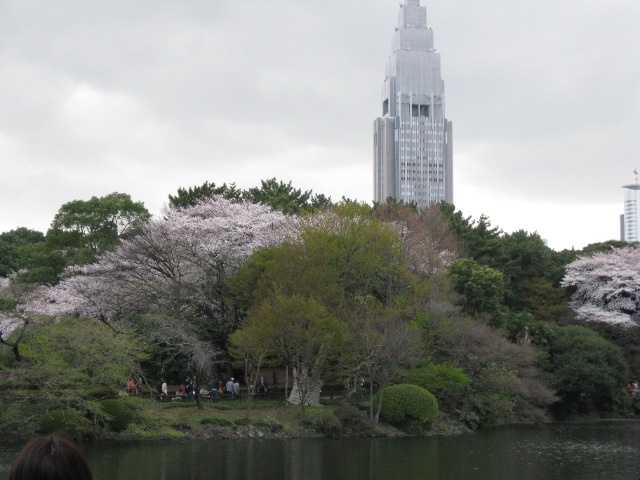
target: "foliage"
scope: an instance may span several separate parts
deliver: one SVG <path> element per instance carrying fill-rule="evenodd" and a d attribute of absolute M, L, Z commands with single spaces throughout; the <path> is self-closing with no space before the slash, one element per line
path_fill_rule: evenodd
<path fill-rule="evenodd" d="M 341 356 L 341 362 L 345 370 L 356 377 L 362 376 L 367 379 L 369 386 L 369 415 L 370 425 L 372 429 L 376 426 L 380 417 L 382 407 L 380 401 L 374 401 L 374 382 L 381 390 L 400 378 L 406 369 L 411 367 L 419 355 L 418 345 L 414 326 L 402 318 L 402 310 L 396 307 L 377 308 L 369 303 L 363 303 L 355 309 L 348 323 L 350 333 Z"/>
<path fill-rule="evenodd" d="M 52 249 L 46 242 L 20 247 L 18 264 L 21 269 L 14 278 L 14 281 L 20 283 L 35 283 L 47 285 L 54 285 L 58 283 L 60 276 L 67 265 L 67 260 L 62 252 Z"/>
<path fill-rule="evenodd" d="M 298 295 L 289 296 L 276 293 L 271 299 L 267 299 L 250 312 L 243 325 L 234 338 L 236 350 L 243 345 L 236 342 L 241 338 L 254 345 L 259 344 L 277 358 L 296 368 L 298 379 L 297 384 L 301 408 L 306 404 L 310 392 L 309 387 L 313 379 L 320 380 L 326 368 L 326 359 L 331 357 L 338 349 L 342 342 L 344 326 L 327 311 L 325 307 L 316 300 Z"/>
<path fill-rule="evenodd" d="M 134 421 L 134 413 L 122 399 L 105 399 L 100 402 L 100 406 L 104 414 L 106 414 L 106 422 L 113 431 L 120 432 L 126 430 L 129 425 Z"/>
<path fill-rule="evenodd" d="M 542 277 L 535 277 L 528 280 L 528 288 L 518 296 L 518 303 L 522 309 L 522 311 L 531 313 L 536 320 L 564 324 L 569 323 L 574 319 L 575 315 L 569 305 L 570 294 L 567 289 L 563 288 L 554 287 L 551 281 Z"/>
<path fill-rule="evenodd" d="M 417 279 L 410 271 L 410 263 L 396 228 L 371 215 L 371 207 L 356 203 L 342 203 L 328 211 L 304 217 L 296 225 L 296 234 L 278 248 L 256 253 L 231 281 L 233 298 L 242 309 L 252 304 L 247 324 L 257 324 L 272 315 L 259 309 L 272 304 L 275 299 L 292 298 L 313 300 L 342 325 L 348 343 L 343 346 L 340 361 L 343 367 L 354 375 L 364 375 L 373 382 L 389 382 L 414 354 L 412 335 L 408 323 L 417 307 L 418 295 L 423 293 Z M 254 292 L 251 297 L 242 296 L 245 291 Z M 267 333 L 259 335 L 264 339 L 271 336 Z M 282 313 L 283 318 L 289 318 L 291 314 Z M 291 356 L 287 353 L 281 358 L 285 360 Z M 277 328 L 268 327 L 269 331 L 276 332 Z"/>
<path fill-rule="evenodd" d="M 506 424 L 514 421 L 519 418 L 515 412 L 517 403 L 515 396 L 511 395 L 504 391 L 477 391 L 466 396 L 458 415 L 460 420 L 470 429 L 476 429 L 494 425 Z M 524 417 L 519 420 L 525 422 Z"/>
<path fill-rule="evenodd" d="M 317 196 L 310 191 L 303 191 L 292 186 L 291 182 L 286 183 L 272 179 L 261 181 L 261 186 L 242 190 L 237 189 L 234 183 L 229 186 L 225 184 L 217 188 L 215 183 L 206 182 L 200 186 L 191 187 L 187 190 L 179 187 L 177 195 L 169 195 L 169 204 L 171 208 L 179 208 L 192 207 L 204 200 L 216 195 L 232 201 L 244 200 L 251 203 L 264 205 L 287 214 L 299 214 L 303 212 L 327 208 L 332 204 L 331 199 L 321 194 Z"/>
<path fill-rule="evenodd" d="M 95 254 L 113 248 L 120 238 L 131 234 L 150 218 L 150 214 L 141 202 L 134 202 L 128 194 L 112 193 L 103 197 L 92 197 L 89 201 L 75 200 L 62 205 L 52 221 L 51 228 L 54 232 L 72 232 L 80 235 L 78 249 L 86 248 Z"/>
<path fill-rule="evenodd" d="M 15 281 L 25 283 L 36 283 L 48 285 L 57 284 L 65 267 L 69 265 L 82 265 L 94 262 L 99 254 L 114 248 L 122 238 L 130 236 L 152 216 L 141 202 L 134 202 L 128 194 L 113 193 L 102 197 L 92 197 L 89 201 L 75 200 L 62 205 L 52 221 L 50 229 L 42 242 L 30 242 L 19 248 L 18 266 L 23 270 L 16 276 Z"/>
<path fill-rule="evenodd" d="M 106 326 L 94 320 L 80 319 L 64 319 L 59 321 L 48 321 L 32 322 L 25 334 L 21 349 L 22 360 L 7 368 L 9 373 L 33 388 L 39 388 L 42 394 L 55 404 L 59 401 L 63 401 L 63 397 L 48 397 L 64 388 L 68 401 L 82 403 L 83 399 L 119 389 L 124 380 L 139 370 L 138 361 L 144 359 L 144 348 L 135 338 L 122 334 L 116 335 Z"/>
<path fill-rule="evenodd" d="M 343 427 L 339 419 L 335 416 L 333 412 L 325 411 L 319 412 L 312 412 L 305 415 L 303 421 L 308 425 L 317 431 L 327 436 L 335 436 L 342 433 Z"/>
<path fill-rule="evenodd" d="M 541 362 L 541 368 L 555 376 L 558 393 L 562 402 L 555 411 L 560 414 L 589 411 L 593 409 L 610 410 L 614 408 L 619 391 L 628 381 L 628 367 L 620 349 L 604 339 L 594 331 L 580 326 L 571 326 L 557 329 L 549 349 L 548 357 Z"/>
<path fill-rule="evenodd" d="M 589 329 L 596 332 L 605 339 L 618 347 L 622 352 L 629 367 L 630 379 L 640 379 L 640 328 L 625 328 L 618 325 L 600 322 L 591 322 L 587 324 Z"/>
<path fill-rule="evenodd" d="M 333 413 L 340 422 L 344 430 L 355 433 L 362 433 L 368 430 L 370 426 L 364 413 L 354 405 L 344 404 L 335 409 Z"/>
<path fill-rule="evenodd" d="M 420 327 L 423 337 L 428 345 L 433 345 L 431 359 L 432 363 L 444 363 L 452 367 L 459 368 L 470 379 L 470 383 L 463 389 L 449 389 L 441 393 L 439 400 L 440 406 L 465 421 L 465 418 L 477 418 L 473 421 L 479 425 L 489 425 L 497 420 L 501 423 L 529 420 L 537 421 L 545 418 L 544 409 L 557 399 L 536 367 L 540 354 L 531 345 L 511 343 L 497 331 L 478 322 L 468 322 L 451 316 L 445 323 L 437 318 L 426 317 L 420 321 Z M 509 399 L 509 402 L 469 402 L 470 396 L 479 399 L 494 398 Z M 486 405 L 487 409 L 476 410 L 475 404 Z"/>
<path fill-rule="evenodd" d="M 422 365 L 417 365 L 406 378 L 410 383 L 415 384 L 433 393 L 438 397 L 446 397 L 454 391 L 458 391 L 468 386 L 471 382 L 469 376 L 460 368 L 445 364 L 426 363 Z"/>
<path fill-rule="evenodd" d="M 553 326 L 547 322 L 540 322 L 535 320 L 532 314 L 526 312 L 510 313 L 505 326 L 505 332 L 508 339 L 514 343 L 525 344 L 531 344 L 540 347 L 545 347 L 550 344 L 553 334 Z"/>
<path fill-rule="evenodd" d="M 202 201 L 214 196 L 221 196 L 226 199 L 232 201 L 236 201 L 240 200 L 242 196 L 242 192 L 236 188 L 235 183 L 227 186 L 225 182 L 222 186 L 216 187 L 215 183 L 206 182 L 199 186 L 190 187 L 187 189 L 179 188 L 176 195 L 169 195 L 169 206 L 172 208 L 180 208 L 193 207 Z"/>
<path fill-rule="evenodd" d="M 629 247 L 622 249 L 609 251 L 605 253 L 597 253 L 591 256 L 582 257 L 568 265 L 566 275 L 562 281 L 562 285 L 573 288 L 573 306 L 576 310 L 579 319 L 587 321 L 594 321 L 627 326 L 635 326 L 640 325 L 640 271 L 637 266 L 640 262 L 640 248 Z"/>
<path fill-rule="evenodd" d="M 250 403 L 256 392 L 254 387 L 256 386 L 260 375 L 260 370 L 267 355 L 275 350 L 270 333 L 264 329 L 272 326 L 267 322 L 259 322 L 250 328 L 241 328 L 232 333 L 229 338 L 229 352 L 243 370 L 247 389 L 246 400 Z"/>
<path fill-rule="evenodd" d="M 163 218 L 146 223 L 135 236 L 125 239 L 112 251 L 103 253 L 96 264 L 69 269 L 70 276 L 54 288 L 41 290 L 25 307 L 26 311 L 56 316 L 79 315 L 100 319 L 118 330 L 127 331 L 133 327 L 162 351 L 167 352 L 169 359 L 184 357 L 200 379 L 209 374 L 212 362 L 225 345 L 228 334 L 235 329 L 239 317 L 226 303 L 225 279 L 257 248 L 277 244 L 285 235 L 283 214 L 272 213 L 267 207 L 244 203 L 233 203 L 220 197 L 213 197 L 193 207 L 167 210 Z"/>
<path fill-rule="evenodd" d="M 410 267 L 413 272 L 431 280 L 437 277 L 454 260 L 461 254 L 457 239 L 452 231 L 446 218 L 437 205 L 432 204 L 418 211 L 411 205 L 391 199 L 384 204 L 375 204 L 372 214 L 387 223 L 397 226 L 401 236 L 406 254 L 410 259 Z"/>
<path fill-rule="evenodd" d="M 40 232 L 22 227 L 8 232 L 0 233 L 0 277 L 6 277 L 19 270 L 19 248 L 33 245 L 44 241 L 44 235 Z"/>
<path fill-rule="evenodd" d="M 499 239 L 500 250 L 498 256 L 486 264 L 501 271 L 504 275 L 506 281 L 505 296 L 505 304 L 512 309 L 519 310 L 523 308 L 521 299 L 525 296 L 532 296 L 532 282 L 536 279 L 543 278 L 552 272 L 552 260 L 551 249 L 545 245 L 538 233 L 529 233 L 523 230 L 519 230 L 510 234 L 505 234 Z M 560 299 L 563 304 L 565 299 Z"/>
<path fill-rule="evenodd" d="M 528 311 L 534 314 L 538 320 L 565 321 L 571 316 L 566 308 L 566 299 L 563 291 L 557 288 L 564 271 L 564 265 L 574 257 L 572 252 L 556 253 L 547 246 L 537 233 L 530 233 L 520 230 L 510 234 L 506 234 L 496 227 L 492 227 L 489 218 L 483 214 L 477 221 L 467 217 L 463 217 L 461 212 L 456 212 L 454 205 L 440 203 L 440 209 L 448 220 L 451 228 L 457 235 L 461 246 L 468 256 L 479 264 L 501 272 L 504 277 L 504 299 L 500 302 L 513 311 Z"/>
<path fill-rule="evenodd" d="M 427 390 L 416 385 L 406 384 L 396 384 L 379 391 L 376 395 L 376 401 L 378 400 L 378 396 L 382 396 L 382 401 L 381 418 L 389 422 L 411 430 L 423 428 L 432 423 L 437 419 L 438 413 L 438 403 L 434 396 Z"/>
<path fill-rule="evenodd" d="M 486 266 L 480 264 L 472 259 L 462 259 L 454 261 L 449 267 L 448 275 L 456 292 L 463 296 L 462 305 L 463 311 L 469 314 L 486 313 L 495 313 L 498 309 L 502 301 L 504 293 L 504 281 L 502 273 Z"/>
<path fill-rule="evenodd" d="M 267 180 L 262 180 L 260 188 L 251 188 L 243 192 L 243 199 L 254 203 L 258 203 L 269 206 L 286 214 L 297 214 L 307 211 L 321 209 L 325 209 L 331 205 L 331 199 L 321 194 L 316 196 L 310 191 L 304 191 L 293 188 L 291 182 L 286 184 L 281 181 L 279 182 L 274 178 Z"/>
<path fill-rule="evenodd" d="M 74 438 L 78 438 L 84 430 L 88 428 L 89 422 L 85 415 L 74 409 L 67 409 L 63 410 L 58 409 L 51 410 L 41 417 L 40 428 L 42 433 L 47 433 L 64 432 Z"/>

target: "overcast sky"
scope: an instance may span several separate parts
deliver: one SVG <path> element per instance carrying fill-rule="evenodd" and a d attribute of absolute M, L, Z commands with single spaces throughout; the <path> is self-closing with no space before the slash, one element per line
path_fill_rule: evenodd
<path fill-rule="evenodd" d="M 381 86 L 400 3 L 390 0 L 181 0 L 114 0 L 95 2 L 76 0 L 0 0 L 0 232 L 22 226 L 45 231 L 62 203 L 117 192 L 128 193 L 155 214 L 177 189 L 214 181 L 248 189 L 271 177 L 339 199 L 343 196 L 369 202 L 373 197 L 372 122 L 381 112 Z M 441 55 L 447 114 L 454 127 L 454 203 L 464 214 L 477 218 L 484 213 L 507 233 L 517 230 L 537 231 L 554 249 L 581 248 L 589 243 L 619 238 L 619 216 L 623 210 L 623 184 L 635 182 L 634 168 L 640 168 L 640 6 L 639 0 L 541 0 L 533 2 L 506 0 L 422 0 Z"/>

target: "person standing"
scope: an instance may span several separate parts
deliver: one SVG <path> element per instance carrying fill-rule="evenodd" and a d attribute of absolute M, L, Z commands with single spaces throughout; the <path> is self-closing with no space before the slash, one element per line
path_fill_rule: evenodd
<path fill-rule="evenodd" d="M 163 401 L 165 401 L 168 397 L 168 391 L 166 382 L 164 378 L 162 378 L 161 381 L 162 385 L 161 386 L 161 396 L 160 400 Z"/>
<path fill-rule="evenodd" d="M 231 377 L 226 384 L 226 390 L 231 396 L 231 398 L 233 398 L 234 390 L 234 379 L 235 378 Z"/>
<path fill-rule="evenodd" d="M 141 377 L 139 377 L 137 382 L 136 389 L 136 395 L 141 398 L 142 397 L 143 387 L 143 381 Z"/>
<path fill-rule="evenodd" d="M 263 376 L 261 376 L 258 382 L 258 386 L 257 390 L 259 394 L 265 394 L 267 391 L 267 383 Z"/>
<path fill-rule="evenodd" d="M 130 377 L 126 385 L 126 392 L 130 394 L 133 394 L 135 389 L 135 384 L 133 378 Z"/>

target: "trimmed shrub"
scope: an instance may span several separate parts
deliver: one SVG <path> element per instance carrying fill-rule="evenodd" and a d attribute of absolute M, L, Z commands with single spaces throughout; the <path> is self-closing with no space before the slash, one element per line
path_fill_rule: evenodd
<path fill-rule="evenodd" d="M 251 424 L 251 420 L 250 419 L 246 417 L 242 417 L 234 420 L 234 424 L 240 426 L 247 426 Z"/>
<path fill-rule="evenodd" d="M 117 432 L 124 431 L 133 420 L 134 418 L 134 412 L 128 407 L 126 403 L 121 400 L 115 399 L 107 399 L 100 402 L 100 405 L 103 411 L 108 417 L 106 420 L 107 425 L 113 430 Z"/>
<path fill-rule="evenodd" d="M 407 384 L 398 384 L 385 388 L 383 392 L 378 392 L 373 400 L 377 403 L 379 400 L 379 395 L 382 394 L 381 418 L 388 422 L 399 426 L 406 430 L 419 430 L 423 429 L 436 420 L 438 415 L 438 406 L 436 398 L 427 390 L 419 386 Z"/>

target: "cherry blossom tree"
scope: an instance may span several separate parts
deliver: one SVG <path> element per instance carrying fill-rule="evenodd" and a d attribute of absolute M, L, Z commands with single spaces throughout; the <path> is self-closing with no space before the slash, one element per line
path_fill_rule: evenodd
<path fill-rule="evenodd" d="M 114 250 L 101 255 L 95 264 L 71 267 L 66 270 L 66 279 L 55 287 L 40 289 L 25 306 L 26 311 L 57 316 L 78 315 L 102 318 L 106 321 L 124 320 L 136 313 L 165 312 L 184 313 L 188 311 L 209 314 L 220 309 L 223 301 L 219 289 L 223 280 L 241 264 L 258 248 L 278 244 L 285 234 L 285 216 L 264 206 L 247 203 L 233 203 L 219 196 L 209 198 L 193 207 L 178 209 L 165 209 L 162 218 L 151 221 L 142 227 L 138 234 L 121 242 Z"/>
<path fill-rule="evenodd" d="M 56 286 L 37 290 L 21 307 L 26 313 L 51 315 L 56 317 L 75 316 L 97 318 L 116 331 L 126 331 L 134 327 L 153 344 L 162 344 L 174 350 L 172 355 L 181 355 L 196 373 L 204 374 L 211 365 L 211 357 L 220 351 L 238 320 L 236 312 L 226 304 L 225 280 L 258 248 L 279 244 L 289 230 L 285 226 L 293 221 L 265 206 L 241 202 L 236 204 L 219 196 L 208 198 L 193 207 L 164 210 L 163 217 L 146 223 L 136 235 L 122 241 L 114 250 L 103 253 L 94 264 L 70 267 L 65 272 L 66 278 Z"/>
<path fill-rule="evenodd" d="M 626 326 L 636 326 L 640 324 L 640 249 L 631 247 L 594 254 L 590 256 L 582 257 L 568 265 L 566 274 L 562 282 L 563 286 L 576 288 L 572 298 L 572 306 L 576 311 L 579 318 L 588 321 L 595 321 Z"/>

